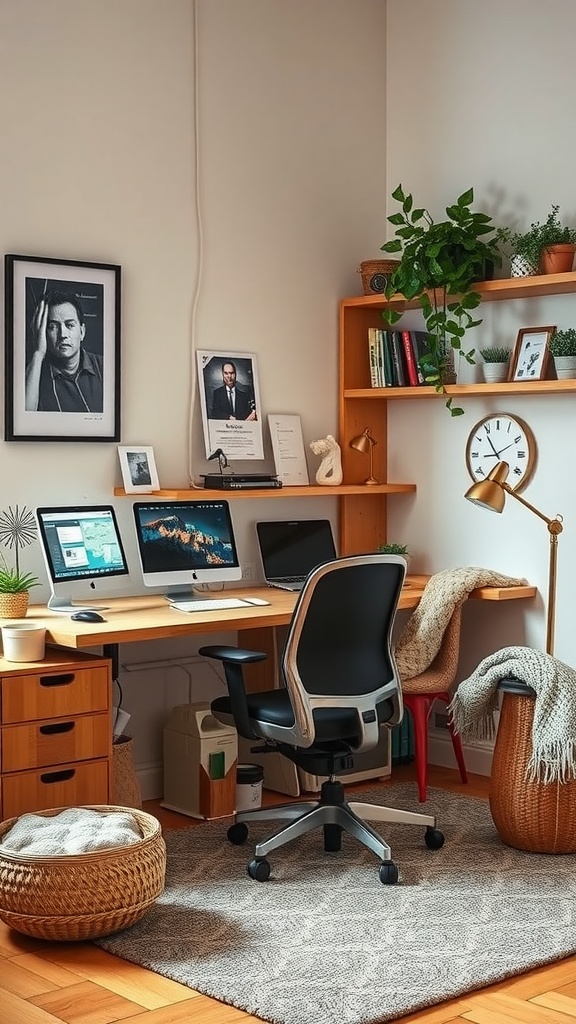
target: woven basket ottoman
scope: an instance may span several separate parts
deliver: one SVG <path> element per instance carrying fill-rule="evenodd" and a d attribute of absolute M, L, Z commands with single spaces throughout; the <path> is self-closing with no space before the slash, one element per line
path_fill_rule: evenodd
<path fill-rule="evenodd" d="M 93 939 L 124 929 L 139 920 L 157 899 L 164 887 L 166 860 L 166 848 L 158 820 L 142 810 L 109 805 L 91 805 L 88 809 L 101 812 L 127 812 L 136 820 L 142 833 L 142 839 L 130 845 L 113 847 L 98 851 L 65 856 L 37 857 L 0 849 L 0 919 L 15 930 L 34 937 L 54 941 L 73 941 Z M 0 823 L 0 846 L 4 836 L 18 819 L 12 818 Z M 65 808 L 55 808 L 34 813 L 40 815 L 55 815 Z"/>

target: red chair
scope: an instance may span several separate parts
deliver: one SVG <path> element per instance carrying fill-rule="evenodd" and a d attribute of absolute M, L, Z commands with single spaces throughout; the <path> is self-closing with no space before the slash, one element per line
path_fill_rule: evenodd
<path fill-rule="evenodd" d="M 450 703 L 458 665 L 461 619 L 461 606 L 459 605 L 454 611 L 444 633 L 440 650 L 431 664 L 425 671 L 410 679 L 402 681 L 402 692 L 404 705 L 411 713 L 414 725 L 414 749 L 416 765 L 418 790 L 420 803 L 426 801 L 428 756 L 428 722 L 435 701 L 442 701 L 446 706 Z M 467 783 L 467 775 L 460 735 L 456 733 L 450 722 L 449 729 L 453 747 L 462 782 Z"/>

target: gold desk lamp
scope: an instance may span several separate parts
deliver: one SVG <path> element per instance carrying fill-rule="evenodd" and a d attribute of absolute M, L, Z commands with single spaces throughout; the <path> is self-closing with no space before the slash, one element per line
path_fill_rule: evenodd
<path fill-rule="evenodd" d="M 377 443 L 376 439 L 372 436 L 367 426 L 363 433 L 353 438 L 349 443 L 350 447 L 364 454 L 369 452 L 370 458 L 369 476 L 364 482 L 365 485 L 375 485 L 380 482 L 373 476 L 373 451 L 374 447 Z"/>
<path fill-rule="evenodd" d="M 472 485 L 466 493 L 465 498 L 482 508 L 501 513 L 505 504 L 505 493 L 512 496 L 547 524 L 550 539 L 549 562 L 546 653 L 552 656 L 554 646 L 557 558 L 558 535 L 563 531 L 563 521 L 561 516 L 550 519 L 517 493 L 506 481 L 510 465 L 502 461 L 497 464 L 484 480 Z"/>

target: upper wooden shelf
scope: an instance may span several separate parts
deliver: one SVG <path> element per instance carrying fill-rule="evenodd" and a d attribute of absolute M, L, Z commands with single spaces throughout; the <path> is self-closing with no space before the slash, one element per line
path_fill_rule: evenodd
<path fill-rule="evenodd" d="M 255 498 L 278 499 L 312 497 L 324 497 L 354 495 L 370 496 L 403 493 L 411 493 L 416 491 L 416 485 L 412 483 L 383 483 L 369 486 L 363 484 L 344 484 L 336 486 L 311 485 L 307 486 L 285 486 L 281 488 L 238 489 L 228 490 L 198 488 L 162 489 L 152 492 L 129 494 L 121 487 L 114 487 L 114 495 L 120 497 L 130 497 L 136 500 L 153 500 L 157 497 L 171 500 L 208 499 L 212 500 L 217 499 Z"/>
<path fill-rule="evenodd" d="M 495 301 L 528 298 L 567 293 L 576 291 L 576 272 L 551 275 L 540 275 L 527 277 L 499 279 L 476 283 L 471 287 L 482 296 L 483 301 Z M 372 295 L 346 298 L 341 300 L 341 307 L 359 306 L 364 307 L 378 307 L 397 306 L 408 309 L 419 308 L 418 299 L 407 301 L 401 294 L 396 294 L 388 300 L 381 294 Z"/>
<path fill-rule="evenodd" d="M 363 389 L 346 389 L 344 393 L 346 398 L 356 398 L 417 399 L 434 397 L 445 398 L 445 394 L 462 396 L 491 396 L 517 394 L 529 395 L 542 394 L 575 393 L 576 389 L 576 379 L 565 380 L 519 381 L 496 383 L 480 383 L 460 385 L 445 385 L 445 393 L 438 393 L 432 386 L 371 388 Z"/>

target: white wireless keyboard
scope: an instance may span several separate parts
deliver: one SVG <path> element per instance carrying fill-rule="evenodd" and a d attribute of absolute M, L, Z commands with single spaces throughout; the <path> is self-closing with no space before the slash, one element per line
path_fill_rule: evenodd
<path fill-rule="evenodd" d="M 217 599 L 197 600 L 178 602 L 172 602 L 171 607 L 177 610 L 185 612 L 192 612 L 196 611 L 200 612 L 213 611 L 224 609 L 230 609 L 246 607 L 250 607 L 249 603 L 237 598 L 231 598 L 227 599 Z"/>

